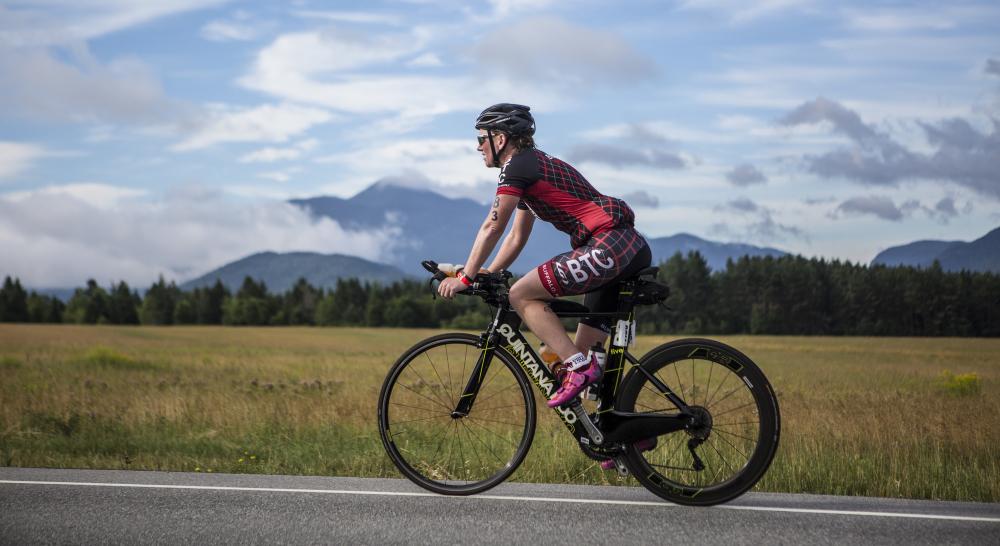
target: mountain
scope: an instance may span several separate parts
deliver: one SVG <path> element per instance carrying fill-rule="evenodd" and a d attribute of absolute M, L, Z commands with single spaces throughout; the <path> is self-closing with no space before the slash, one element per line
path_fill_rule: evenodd
<path fill-rule="evenodd" d="M 872 265 L 880 264 L 890 266 L 896 266 L 905 265 L 923 267 L 929 266 L 943 251 L 952 246 L 965 243 L 958 241 L 922 240 L 904 245 L 889 248 L 879 253 L 872 261 Z"/>
<path fill-rule="evenodd" d="M 945 271 L 959 271 L 963 270 L 1000 273 L 1000 228 L 996 228 L 982 237 L 971 242 L 925 240 L 890 248 L 881 252 L 872 260 L 872 264 L 897 265 L 906 265 L 918 267 L 928 267 L 937 259 Z"/>
<path fill-rule="evenodd" d="M 269 292 L 280 293 L 289 290 L 299 278 L 304 277 L 312 286 L 331 288 L 335 286 L 338 278 L 354 278 L 387 284 L 407 277 L 403 272 L 392 266 L 373 262 L 355 257 L 336 254 L 327 255 L 308 252 L 277 253 L 273 252 L 261 252 L 227 264 L 198 278 L 183 283 L 180 288 L 185 291 L 213 285 L 218 278 L 233 292 L 238 290 L 247 276 L 265 283 Z"/>
<path fill-rule="evenodd" d="M 410 274 L 421 276 L 425 274 L 419 263 L 429 258 L 439 262 L 462 263 L 466 260 L 477 230 L 487 216 L 488 206 L 466 198 L 452 199 L 430 191 L 401 187 L 381 181 L 348 199 L 327 196 L 293 200 L 289 202 L 311 212 L 314 216 L 329 217 L 347 229 L 367 230 L 393 226 L 401 232 L 393 247 L 386 249 L 382 262 L 391 264 Z M 676 252 L 700 251 L 714 270 L 724 269 L 727 258 L 737 259 L 744 255 L 785 255 L 779 250 L 748 245 L 711 242 L 686 233 L 668 237 L 649 238 L 654 263 L 667 260 Z M 531 236 L 520 256 L 511 267 L 512 271 L 523 273 L 559 253 L 570 249 L 569 237 L 545 222 L 535 222 Z"/>
<path fill-rule="evenodd" d="M 769 256 L 780 257 L 788 254 L 783 251 L 768 247 L 759 247 L 751 245 L 735 243 L 719 243 L 705 240 L 690 234 L 683 233 L 672 236 L 648 239 L 655 263 L 668 259 L 674 254 L 678 252 L 684 255 L 690 252 L 697 251 L 704 257 L 712 270 L 725 270 L 727 258 L 735 260 L 743 256 Z"/>

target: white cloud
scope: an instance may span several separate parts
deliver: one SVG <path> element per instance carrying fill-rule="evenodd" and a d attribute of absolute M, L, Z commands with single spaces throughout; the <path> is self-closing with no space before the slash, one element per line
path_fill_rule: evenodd
<path fill-rule="evenodd" d="M 0 43 L 7 43 L 18 47 L 27 46 L 44 46 L 66 44 L 96 38 L 110 33 L 146 23 L 162 17 L 212 7 L 230 0 L 154 0 L 138 2 L 126 0 L 34 0 L 13 8 L 0 6 Z"/>
<path fill-rule="evenodd" d="M 234 200 L 219 193 L 194 190 L 180 191 L 161 199 L 137 199 L 134 190 L 105 186 L 100 191 L 113 197 L 96 203 L 84 200 L 102 185 L 88 185 L 87 190 L 51 188 L 14 196 L 0 194 L 0 255 L 4 256 L 5 273 L 20 277 L 21 281 L 33 287 L 78 286 L 91 277 L 103 282 L 121 279 L 139 287 L 153 281 L 159 275 L 182 281 L 258 251 L 308 251 L 349 254 L 384 262 L 400 235 L 392 228 L 368 232 L 347 231 L 328 218 L 317 220 L 301 209 L 282 201 Z"/>
<path fill-rule="evenodd" d="M 335 154 L 318 159 L 322 163 L 335 163 L 352 176 L 337 179 L 336 193 L 342 194 L 351 191 L 358 191 L 375 180 L 390 176 L 401 179 L 433 180 L 443 188 L 463 189 L 477 186 L 477 181 L 485 179 L 495 181 L 498 171 L 486 168 L 476 147 L 475 139 L 426 139 L 406 140 L 390 143 L 375 143 L 368 147 Z"/>
<path fill-rule="evenodd" d="M 440 67 L 444 64 L 438 55 L 431 53 L 423 53 L 407 63 L 407 66 L 421 68 L 436 67 Z"/>
<path fill-rule="evenodd" d="M 389 14 L 384 14 L 364 12 L 334 11 L 299 10 L 292 13 L 299 17 L 307 19 L 315 19 L 334 22 L 369 24 L 396 25 L 401 25 L 403 20 L 400 16 Z"/>
<path fill-rule="evenodd" d="M 234 41 L 249 41 L 255 39 L 259 34 L 259 30 L 254 25 L 239 22 L 227 21 L 211 21 L 202 27 L 200 35 L 205 39 L 211 41 L 223 42 Z"/>
<path fill-rule="evenodd" d="M 240 157 L 239 161 L 245 163 L 270 163 L 278 161 L 298 159 L 305 153 L 314 149 L 318 144 L 317 139 L 308 139 L 297 143 L 294 146 L 282 148 L 269 147 L 251 152 Z"/>
<path fill-rule="evenodd" d="M 46 149 L 39 145 L 5 141 L 0 141 L 0 180 L 12 178 L 31 168 L 36 161 L 47 154 Z"/>
<path fill-rule="evenodd" d="M 815 3 L 815 0 L 757 0 L 749 3 L 744 0 L 684 0 L 679 7 L 683 10 L 695 10 L 708 11 L 726 18 L 732 24 L 742 24 L 751 22 L 761 18 L 779 13 L 786 13 L 790 11 L 797 11 L 808 8 Z"/>
<path fill-rule="evenodd" d="M 657 73 L 657 66 L 653 60 L 639 52 L 620 36 L 606 31 L 575 25 L 561 19 L 549 17 L 525 18 L 513 25 L 505 25 L 485 37 L 473 50 L 480 65 L 491 72 L 498 71 L 509 79 L 519 83 L 527 81 L 555 86 L 560 88 L 571 87 L 578 92 L 581 86 L 607 85 L 620 86 L 651 79 Z"/>
<path fill-rule="evenodd" d="M 555 3 L 555 0 L 488 0 L 493 7 L 495 17 L 505 17 L 518 12 L 529 11 L 536 13 Z"/>
<path fill-rule="evenodd" d="M 31 117 L 57 121 L 119 123 L 151 123 L 164 120 L 174 120 L 189 114 L 185 106 L 166 97 L 158 80 L 148 66 L 134 58 L 122 57 L 105 64 L 95 58 L 86 46 L 78 44 L 58 56 L 45 49 L 16 49 L 0 47 L 0 78 L 4 83 L 0 87 L 0 112 L 16 117 Z"/>
<path fill-rule="evenodd" d="M 141 197 L 148 193 L 144 190 L 97 183 L 75 183 L 56 186 L 49 186 L 29 191 L 11 192 L 0 196 L 12 203 L 22 203 L 37 197 L 55 198 L 64 197 L 79 201 L 97 209 L 112 209 L 126 201 Z"/>
<path fill-rule="evenodd" d="M 205 148 L 221 142 L 283 142 L 308 130 L 313 126 L 334 120 L 335 116 L 326 110 L 286 103 L 275 105 L 264 105 L 249 109 L 236 111 L 226 106 L 215 106 L 210 119 L 185 140 L 171 147 L 175 151 L 187 151 Z"/>

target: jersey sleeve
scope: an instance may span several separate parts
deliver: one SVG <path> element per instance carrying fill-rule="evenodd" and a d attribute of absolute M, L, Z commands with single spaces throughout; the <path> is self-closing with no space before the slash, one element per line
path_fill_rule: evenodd
<path fill-rule="evenodd" d="M 508 195 L 523 196 L 528 187 L 539 179 L 537 164 L 533 150 L 527 150 L 514 156 L 503 166 L 499 175 L 497 193 L 499 195 Z"/>

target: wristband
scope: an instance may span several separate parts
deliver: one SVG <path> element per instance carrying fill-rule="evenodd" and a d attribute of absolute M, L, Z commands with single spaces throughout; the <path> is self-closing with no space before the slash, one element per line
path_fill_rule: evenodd
<path fill-rule="evenodd" d="M 464 272 L 465 271 L 461 271 L 457 276 L 460 281 L 467 286 L 471 286 L 473 285 L 473 281 L 466 276 Z"/>

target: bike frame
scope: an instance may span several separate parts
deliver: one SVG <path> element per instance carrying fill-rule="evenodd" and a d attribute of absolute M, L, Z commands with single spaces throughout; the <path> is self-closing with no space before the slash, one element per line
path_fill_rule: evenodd
<path fill-rule="evenodd" d="M 579 398 L 567 406 L 552 408 L 580 443 L 588 445 L 602 445 L 615 442 L 629 444 L 643 439 L 684 429 L 694 423 L 695 417 L 687 411 L 688 405 L 664 383 L 643 368 L 638 360 L 628 352 L 630 332 L 621 329 L 631 329 L 634 305 L 632 297 L 635 280 L 621 283 L 618 311 L 611 313 L 586 312 L 584 307 L 568 302 L 560 306 L 568 309 L 553 310 L 559 317 L 609 317 L 615 320 L 611 335 L 607 361 L 599 392 L 600 404 L 592 416 L 587 414 Z M 559 382 L 520 331 L 522 320 L 509 306 L 505 296 L 499 303 L 497 312 L 489 328 L 480 335 L 479 347 L 482 351 L 471 373 L 464 391 L 452 414 L 455 419 L 469 414 L 489 369 L 496 350 L 501 349 L 511 355 L 546 400 L 551 399 L 559 387 Z M 673 415 L 635 413 L 619 411 L 614 408 L 618 392 L 624 378 L 626 362 L 648 377 L 650 381 L 679 411 Z"/>

